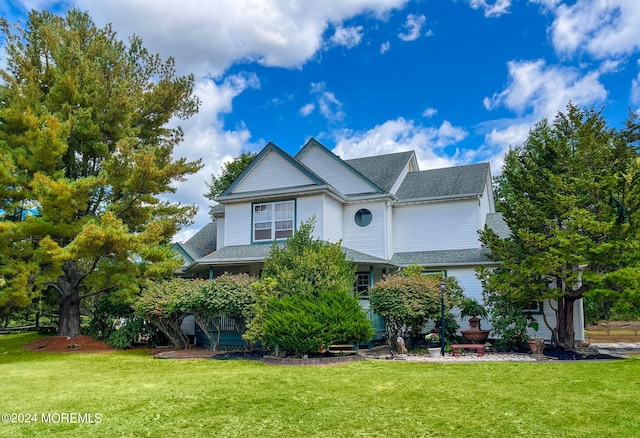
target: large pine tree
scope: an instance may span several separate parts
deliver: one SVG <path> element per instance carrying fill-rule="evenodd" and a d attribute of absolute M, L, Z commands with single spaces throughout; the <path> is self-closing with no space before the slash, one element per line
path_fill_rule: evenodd
<path fill-rule="evenodd" d="M 59 293 L 59 335 L 72 336 L 80 334 L 80 303 L 85 297 L 102 293 L 118 293 L 124 297 L 134 295 L 146 281 L 171 274 L 176 265 L 167 244 L 178 229 L 191 221 L 195 207 L 159 201 L 159 195 L 173 190 L 170 184 L 198 170 L 201 163 L 172 158 L 173 149 L 184 139 L 180 128 L 169 128 L 168 123 L 173 117 L 186 118 L 197 113 L 199 102 L 193 94 L 194 76 L 176 76 L 173 59 L 163 60 L 147 51 L 136 35 L 124 44 L 109 25 L 98 29 L 87 13 L 72 8 L 64 17 L 47 12 L 31 12 L 24 27 L 0 23 L 7 56 L 5 69 L 0 71 L 0 227 L 0 276 L 6 283 L 0 291 L 0 299 L 10 297 L 17 302 L 52 287 Z"/>
<path fill-rule="evenodd" d="M 640 184 L 637 178 L 638 154 L 622 131 L 611 129 L 598 111 L 580 109 L 570 103 L 565 113 L 559 113 L 553 123 L 543 120 L 532 130 L 524 144 L 507 153 L 502 173 L 496 179 L 497 204 L 511 230 L 511 237 L 501 240 L 488 228 L 481 233 L 481 239 L 490 249 L 494 258 L 502 262 L 501 268 L 485 274 L 492 288 L 521 303 L 550 299 L 557 300 L 555 326 L 550 327 L 557 345 L 570 349 L 575 347 L 574 304 L 591 288 L 623 289 L 636 287 L 637 279 L 629 268 L 637 265 L 640 254 L 638 250 L 638 223 L 633 220 L 638 214 L 638 204 L 633 197 Z"/>

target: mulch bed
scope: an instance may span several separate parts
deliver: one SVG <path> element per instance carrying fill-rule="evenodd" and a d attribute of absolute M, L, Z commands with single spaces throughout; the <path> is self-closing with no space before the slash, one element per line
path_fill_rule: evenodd
<path fill-rule="evenodd" d="M 24 349 L 36 351 L 55 352 L 98 352 L 103 353 L 113 351 L 112 347 L 104 342 L 88 336 L 83 335 L 70 338 L 62 336 L 45 337 L 27 344 L 23 346 Z"/>
<path fill-rule="evenodd" d="M 582 360 L 614 360 L 623 359 L 619 356 L 614 356 L 607 354 L 601 354 L 594 349 L 571 351 L 557 349 L 545 348 L 544 352 L 544 356 L 550 359 L 557 360 L 577 361 Z"/>
<path fill-rule="evenodd" d="M 30 351 L 61 352 L 72 353 L 76 352 L 93 353 L 106 353 L 114 351 L 107 343 L 84 335 L 71 338 L 61 336 L 45 337 L 27 344 L 22 347 Z M 263 360 L 264 352 L 258 350 L 248 351 L 219 351 L 215 352 L 208 349 L 195 346 L 185 350 L 176 350 L 171 347 L 165 347 L 146 349 L 156 359 L 204 359 L 227 360 L 239 359 L 252 360 Z M 552 360 L 572 361 L 589 360 L 612 360 L 619 359 L 621 357 L 598 353 L 596 349 L 585 349 L 581 351 L 566 351 L 557 349 L 545 348 L 544 353 L 545 357 Z M 375 352 L 388 353 L 388 345 L 367 351 L 367 356 L 375 356 Z M 283 361 L 278 358 L 278 362 Z"/>

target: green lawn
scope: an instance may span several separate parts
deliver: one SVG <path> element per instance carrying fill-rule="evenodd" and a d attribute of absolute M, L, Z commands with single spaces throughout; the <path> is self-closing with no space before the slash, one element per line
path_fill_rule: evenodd
<path fill-rule="evenodd" d="M 0 336 L 0 413 L 35 414 L 37 423 L 0 423 L 0 437 L 40 436 L 141 437 L 268 437 L 273 436 L 310 437 L 418 437 L 423 436 L 498 437 L 603 437 L 640 436 L 640 358 L 610 362 L 570 363 L 492 363 L 438 364 L 368 361 L 339 366 L 315 367 L 278 367 L 250 361 L 176 360 L 155 360 L 145 352 L 135 351 L 100 354 L 27 352 L 20 345 L 37 338 L 32 334 Z M 92 424 L 68 422 L 98 418 L 102 421 Z"/>

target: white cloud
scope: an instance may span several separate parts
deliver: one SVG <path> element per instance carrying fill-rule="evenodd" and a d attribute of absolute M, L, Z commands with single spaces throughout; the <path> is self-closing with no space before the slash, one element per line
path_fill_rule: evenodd
<path fill-rule="evenodd" d="M 240 154 L 241 150 L 249 150 L 251 134 L 245 127 L 239 126 L 232 130 L 226 129 L 220 116 L 231 111 L 233 99 L 247 88 L 255 88 L 260 85 L 254 74 L 240 74 L 226 77 L 219 82 L 208 80 L 199 81 L 193 91 L 201 100 L 200 112 L 188 120 L 172 121 L 172 124 L 181 124 L 185 133 L 185 140 L 174 150 L 174 156 L 195 160 L 201 159 L 204 166 L 198 173 L 190 176 L 186 180 L 173 184 L 176 189 L 175 193 L 165 195 L 165 199 L 184 204 L 194 204 L 199 206 L 199 212 L 195 219 L 195 225 L 184 230 L 173 239 L 177 241 L 184 241 L 196 230 L 205 225 L 210 219 L 208 213 L 210 201 L 204 197 L 206 185 L 212 174 L 219 175 L 223 163 Z"/>
<path fill-rule="evenodd" d="M 490 110 L 502 105 L 520 116 L 527 114 L 533 115 L 536 119 L 552 116 L 558 111 L 564 108 L 569 101 L 579 105 L 587 105 L 604 100 L 607 96 L 607 91 L 599 80 L 602 72 L 598 70 L 583 74 L 575 68 L 556 66 L 547 66 L 544 60 L 534 61 L 511 61 L 507 64 L 511 81 L 504 91 L 494 94 L 492 98 L 484 98 L 484 106 Z"/>
<path fill-rule="evenodd" d="M 312 83 L 310 93 L 316 97 L 319 111 L 327 120 L 334 121 L 343 119 L 345 114 L 342 109 L 342 104 L 336 97 L 334 93 L 326 90 L 326 82 L 320 82 L 318 83 Z"/>
<path fill-rule="evenodd" d="M 344 159 L 413 150 L 416 152 L 420 168 L 424 169 L 446 167 L 457 164 L 457 160 L 438 151 L 444 147 L 462 141 L 467 136 L 467 132 L 459 127 L 455 127 L 445 120 L 439 127 L 424 127 L 417 125 L 412 121 L 401 117 L 394 120 L 390 120 L 365 132 L 341 131 L 336 136 L 336 146 L 332 151 Z"/>
<path fill-rule="evenodd" d="M 429 118 L 437 114 L 437 110 L 435 108 L 429 107 L 423 111 L 422 116 L 425 117 Z"/>
<path fill-rule="evenodd" d="M 406 31 L 406 33 L 400 33 L 398 36 L 401 40 L 406 41 L 413 41 L 417 39 L 421 36 L 421 30 L 426 21 L 426 17 L 422 14 L 418 15 L 413 14 L 409 14 L 403 27 Z"/>
<path fill-rule="evenodd" d="M 382 43 L 380 47 L 380 53 L 383 54 L 387 52 L 390 48 L 391 45 L 389 41 L 385 41 L 387 42 Z"/>
<path fill-rule="evenodd" d="M 300 2 L 293 0 L 218 0 L 214 2 L 186 2 L 182 0 L 137 0 L 111 0 L 107 2 L 99 2 L 92 0 L 77 0 L 74 4 L 82 10 L 89 10 L 93 18 L 100 24 L 111 22 L 122 37 L 136 33 L 142 37 L 147 48 L 163 57 L 174 56 L 180 69 L 200 75 L 219 76 L 234 62 L 255 61 L 263 65 L 293 68 L 301 67 L 323 47 L 323 33 L 331 26 L 338 26 L 346 20 L 362 14 L 369 14 L 382 20 L 392 11 L 404 6 L 408 0 L 329 0 L 322 2 Z"/>
<path fill-rule="evenodd" d="M 350 49 L 360 44 L 361 40 L 363 36 L 363 26 L 358 26 L 346 27 L 338 26 L 335 31 L 334 35 L 330 39 L 330 41 L 333 45 L 344 46 Z"/>
<path fill-rule="evenodd" d="M 311 103 L 307 103 L 307 104 L 300 108 L 299 112 L 301 115 L 306 117 L 307 116 L 311 114 L 315 109 L 315 104 Z"/>
<path fill-rule="evenodd" d="M 213 2 L 186 2 L 182 0 L 112 0 L 105 2 L 90 0 L 18 0 L 18 6 L 27 9 L 62 11 L 73 5 L 82 10 L 87 10 L 99 27 L 111 22 L 121 40 L 135 34 L 143 39 L 145 48 L 165 59 L 170 56 L 175 57 L 178 74 L 193 73 L 197 81 L 195 92 L 203 100 L 200 112 L 189 120 L 180 121 L 185 133 L 185 141 L 176 148 L 175 155 L 194 160 L 202 158 L 204 168 L 184 182 L 175 183 L 178 192 L 166 195 L 165 199 L 201 206 L 194 225 L 184 230 L 174 238 L 178 241 L 183 241 L 209 221 L 208 211 L 210 203 L 203 195 L 211 174 L 219 174 L 222 163 L 244 150 L 259 150 L 264 144 L 260 138 L 251 143 L 252 135 L 245 126 L 225 127 L 221 115 L 232 111 L 232 100 L 248 88 L 260 86 L 257 77 L 249 75 L 224 76 L 231 65 L 254 62 L 267 66 L 300 68 L 325 46 L 326 29 L 336 28 L 334 43 L 341 41 L 347 46 L 359 42 L 362 33 L 358 28 L 339 31 L 345 21 L 364 14 L 379 20 L 386 20 L 392 11 L 404 7 L 408 0 L 329 0 L 322 2 L 300 2 L 296 0 L 217 0 Z M 343 117 L 342 105 L 332 92 L 318 93 L 316 106 L 325 117 L 335 120 Z"/>
<path fill-rule="evenodd" d="M 545 9 L 550 10 L 557 6 L 562 0 L 529 0 L 530 3 L 534 3 L 542 5 Z"/>
<path fill-rule="evenodd" d="M 509 12 L 509 8 L 511 5 L 511 0 L 494 0 L 493 2 L 485 0 L 468 0 L 469 5 L 474 9 L 483 9 L 485 17 L 490 17 L 499 16 Z"/>
<path fill-rule="evenodd" d="M 604 101 L 607 97 L 607 92 L 600 80 L 601 75 L 616 69 L 616 63 L 603 63 L 600 69 L 589 72 L 582 72 L 574 68 L 557 66 L 549 66 L 542 60 L 535 61 L 512 61 L 507 64 L 510 78 L 509 83 L 504 90 L 484 99 L 485 108 L 491 110 L 502 107 L 514 112 L 517 118 L 492 121 L 482 124 L 486 132 L 484 149 L 492 150 L 493 155 L 502 157 L 509 147 L 521 144 L 525 141 L 531 128 L 543 118 L 553 119 L 559 111 L 564 111 L 569 101 L 579 106 L 590 106 Z M 497 164 L 501 165 L 501 159 L 493 161 L 492 168 Z M 480 155 L 487 151 L 479 150 Z M 495 146 L 500 149 L 495 152 Z"/>
<path fill-rule="evenodd" d="M 576 2 L 570 6 L 556 2 L 537 0 L 555 15 L 554 21 L 550 28 L 550 32 L 555 49 L 559 54 L 571 55 L 578 51 L 584 50 L 596 58 L 600 59 L 628 55 L 640 48 L 640 2 L 633 0 L 585 0 Z"/>

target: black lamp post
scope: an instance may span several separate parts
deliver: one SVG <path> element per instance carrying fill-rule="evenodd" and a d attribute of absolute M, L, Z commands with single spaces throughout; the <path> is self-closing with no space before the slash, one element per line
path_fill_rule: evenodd
<path fill-rule="evenodd" d="M 445 282 L 442 278 L 440 282 L 441 300 L 441 356 L 444 356 L 445 344 L 445 328 L 444 305 Z"/>

